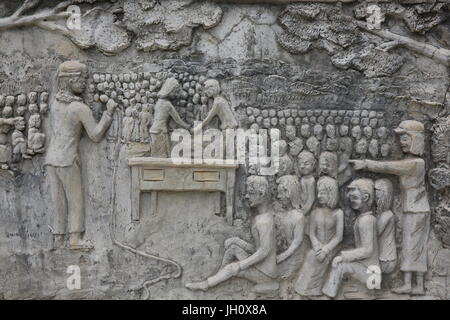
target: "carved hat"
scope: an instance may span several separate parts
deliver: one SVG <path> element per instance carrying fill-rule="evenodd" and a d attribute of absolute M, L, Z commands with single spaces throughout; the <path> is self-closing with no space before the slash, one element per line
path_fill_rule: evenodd
<path fill-rule="evenodd" d="M 421 122 L 413 120 L 407 120 L 401 122 L 398 128 L 394 129 L 394 130 L 397 134 L 410 133 L 410 132 L 423 133 L 425 132 L 424 126 Z"/>
<path fill-rule="evenodd" d="M 87 71 L 87 65 L 83 64 L 78 61 L 73 60 L 71 61 L 67 61 L 61 64 L 58 69 L 58 77 L 63 77 L 78 76 Z"/>

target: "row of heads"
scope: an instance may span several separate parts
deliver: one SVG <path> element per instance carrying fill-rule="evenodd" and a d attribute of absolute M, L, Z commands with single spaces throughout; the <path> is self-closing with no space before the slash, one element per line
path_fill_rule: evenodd
<path fill-rule="evenodd" d="M 346 195 L 352 208 L 356 210 L 364 209 L 371 210 L 376 203 L 376 211 L 383 212 L 392 208 L 394 193 L 394 188 L 393 184 L 389 179 L 383 178 L 375 180 L 364 178 L 358 178 L 349 183 L 346 190 Z M 298 177 L 294 175 L 286 175 L 276 179 L 277 187 L 277 199 L 284 205 L 290 203 L 294 209 L 300 208 L 300 195 L 301 189 Z M 339 205 L 340 190 L 339 185 L 337 180 L 328 176 L 324 176 L 318 179 L 316 189 L 317 205 L 323 207 L 334 209 Z M 266 177 L 262 176 L 252 175 L 247 178 L 247 190 L 246 197 L 251 207 L 265 202 L 270 201 L 270 182 Z"/>

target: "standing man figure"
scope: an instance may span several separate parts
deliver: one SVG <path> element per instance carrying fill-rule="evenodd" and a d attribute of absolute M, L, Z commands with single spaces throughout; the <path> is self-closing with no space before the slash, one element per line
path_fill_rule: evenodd
<path fill-rule="evenodd" d="M 398 128 L 394 130 L 400 137 L 400 143 L 403 152 L 406 156 L 405 159 L 393 161 L 351 160 L 356 170 L 365 170 L 373 172 L 389 174 L 395 175 L 399 177 L 403 213 L 402 230 L 403 237 L 402 242 L 402 260 L 400 268 L 404 275 L 404 285 L 400 287 L 393 289 L 394 293 L 421 295 L 425 294 L 424 285 L 424 274 L 427 270 L 427 244 L 430 226 L 430 208 L 426 189 L 425 180 L 426 169 L 424 159 L 420 157 L 424 152 L 425 139 L 424 134 L 424 125 L 418 121 L 412 120 L 407 120 L 401 122 Z M 412 286 L 412 275 L 416 274 L 416 284 L 414 288 Z"/>
<path fill-rule="evenodd" d="M 55 213 L 52 231 L 54 235 L 54 246 L 61 246 L 64 242 L 65 235 L 69 232 L 69 243 L 71 249 L 92 249 L 93 247 L 90 241 L 82 240 L 82 235 L 85 230 L 85 215 L 82 189 L 80 157 L 78 149 L 83 127 L 93 142 L 99 142 L 112 122 L 112 116 L 117 105 L 111 98 L 107 104 L 107 108 L 98 124 L 96 123 L 91 110 L 82 100 L 81 96 L 85 90 L 87 77 L 87 66 L 77 61 L 68 61 L 61 64 L 58 69 L 57 79 L 58 91 L 50 106 L 51 118 L 51 131 L 49 147 L 46 154 L 45 161 Z"/>

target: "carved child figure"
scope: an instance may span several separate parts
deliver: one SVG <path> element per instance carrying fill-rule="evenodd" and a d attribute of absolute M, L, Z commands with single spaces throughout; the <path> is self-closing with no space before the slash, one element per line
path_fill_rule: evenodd
<path fill-rule="evenodd" d="M 305 296 L 318 296 L 322 295 L 322 288 L 329 265 L 338 250 L 343 238 L 344 220 L 344 214 L 342 210 L 336 208 L 339 201 L 339 188 L 336 180 L 329 177 L 322 177 L 318 180 L 317 187 L 317 191 L 318 207 L 313 210 L 310 218 L 309 235 L 311 242 L 312 248 L 308 253 L 299 275 L 298 279 L 295 285 L 295 289 L 298 294 Z"/>
<path fill-rule="evenodd" d="M 279 166 L 277 174 L 278 177 L 291 174 L 293 170 L 293 162 L 287 153 L 287 143 L 283 140 L 279 140 L 274 142 L 273 141 L 272 148 L 278 148 L 279 152 L 278 157 L 279 162 Z M 272 157 L 272 165 L 273 167 L 275 161 L 278 160 Z"/>
<path fill-rule="evenodd" d="M 304 144 L 303 139 L 300 138 L 296 136 L 296 127 L 293 125 L 286 125 L 286 137 L 289 147 L 289 155 L 295 159 L 302 150 L 304 146 Z"/>
<path fill-rule="evenodd" d="M 150 107 L 148 104 L 144 104 L 142 108 L 142 110 L 139 115 L 140 119 L 140 136 L 141 142 L 148 142 L 149 136 L 149 128 L 152 120 L 152 116 L 150 112 Z"/>
<path fill-rule="evenodd" d="M 128 107 L 125 111 L 125 115 L 123 118 L 122 123 L 122 141 L 123 143 L 127 143 L 132 141 L 133 132 L 135 124 L 135 122 L 133 116 L 133 111 L 132 107 Z"/>
<path fill-rule="evenodd" d="M 11 126 L 15 124 L 16 121 L 20 120 L 20 118 L 11 118 L 13 111 L 10 106 L 6 105 L 2 111 L 2 118 L 0 118 L 0 163 L 1 169 L 5 170 L 9 168 L 9 163 L 11 160 L 12 150 L 8 133 L 9 133 L 12 127 Z M 7 96 L 6 101 L 9 100 Z"/>
<path fill-rule="evenodd" d="M 299 154 L 298 159 L 298 171 L 301 176 L 300 181 L 300 192 L 299 196 L 300 202 L 300 207 L 304 214 L 305 215 L 309 215 L 311 209 L 315 201 L 316 195 L 316 184 L 315 179 L 313 174 L 315 170 L 316 159 L 312 153 L 308 151 L 304 150 Z"/>
<path fill-rule="evenodd" d="M 285 175 L 277 180 L 278 186 L 278 191 L 277 196 L 281 203 L 283 208 L 280 219 L 280 225 L 282 233 L 288 245 L 287 249 L 277 256 L 277 261 L 279 274 L 283 282 L 283 294 L 286 295 L 289 291 L 289 285 L 291 278 L 297 271 L 301 263 L 301 254 L 300 250 L 304 235 L 305 221 L 304 215 L 300 207 L 299 199 L 300 193 L 300 184 L 297 176 L 291 175 Z"/>
<path fill-rule="evenodd" d="M 377 226 L 379 249 L 380 250 L 379 254 L 380 266 L 382 273 L 388 274 L 394 271 L 397 261 L 397 257 L 395 237 L 395 217 L 391 209 L 394 193 L 392 182 L 387 179 L 379 179 L 375 181 L 375 192 L 377 219 Z"/>
<path fill-rule="evenodd" d="M 12 134 L 13 159 L 13 162 L 19 162 L 22 158 L 27 159 L 31 158 L 27 153 L 27 144 L 23 131 L 24 131 L 26 127 L 26 123 L 24 118 L 20 117 L 15 123 L 15 129 Z"/>
<path fill-rule="evenodd" d="M 348 195 L 351 206 L 358 214 L 354 224 L 355 249 L 341 251 L 341 253 L 333 259 L 331 271 L 329 277 L 322 290 L 323 293 L 332 298 L 336 297 L 344 276 L 347 275 L 365 284 L 371 273 L 368 272 L 368 268 L 379 267 L 379 257 L 377 233 L 377 224 L 376 219 L 371 210 L 372 204 L 374 200 L 374 184 L 372 180 L 368 179 L 356 179 L 348 187 Z"/>
<path fill-rule="evenodd" d="M 272 293 L 278 290 L 279 284 L 276 280 L 277 276 L 276 251 L 275 228 L 273 214 L 273 208 L 271 207 L 269 195 L 269 184 L 266 178 L 261 176 L 251 176 L 247 178 L 247 193 L 246 197 L 254 213 L 252 221 L 251 231 L 255 244 L 250 243 L 237 237 L 228 238 L 225 242 L 225 251 L 222 263 L 222 267 L 216 274 L 201 282 L 186 283 L 186 287 L 192 290 L 206 290 L 228 280 L 233 277 L 238 277 L 246 279 L 256 284 L 252 290 L 257 293 Z"/>
<path fill-rule="evenodd" d="M 321 154 L 319 158 L 319 175 L 325 175 L 337 179 L 338 171 L 338 161 L 336 153 L 326 151 L 322 153 Z"/>
<path fill-rule="evenodd" d="M 45 141 L 46 137 L 45 134 L 40 132 L 41 122 L 41 118 L 39 114 L 32 114 L 29 119 L 28 140 L 28 153 L 32 155 L 39 153 L 43 153 L 45 150 Z"/>

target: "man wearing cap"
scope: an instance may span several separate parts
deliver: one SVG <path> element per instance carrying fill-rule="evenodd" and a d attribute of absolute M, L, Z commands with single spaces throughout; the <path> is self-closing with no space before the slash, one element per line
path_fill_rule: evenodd
<path fill-rule="evenodd" d="M 350 160 L 356 170 L 365 170 L 373 172 L 397 175 L 399 177 L 400 187 L 402 193 L 403 223 L 402 258 L 401 269 L 404 273 L 404 285 L 393 290 L 394 293 L 424 295 L 424 274 L 427 270 L 427 243 L 430 224 L 429 220 L 430 214 L 430 208 L 425 183 L 425 161 L 420 157 L 424 151 L 425 136 L 424 135 L 424 125 L 418 121 L 408 120 L 400 123 L 399 127 L 394 130 L 400 137 L 400 144 L 403 151 L 407 156 L 404 160 L 390 161 Z M 412 288 L 412 275 L 416 273 L 416 285 Z"/>
<path fill-rule="evenodd" d="M 117 104 L 110 99 L 99 123 L 96 123 L 91 110 L 82 100 L 81 96 L 86 88 L 87 66 L 77 61 L 66 61 L 59 66 L 56 79 L 58 87 L 58 91 L 50 106 L 51 128 L 50 141 L 45 160 L 51 195 L 55 210 L 54 222 L 52 228 L 54 236 L 54 246 L 62 246 L 66 233 L 69 233 L 69 243 L 71 249 L 89 249 L 93 247 L 90 241 L 82 240 L 82 235 L 85 230 L 85 216 L 80 167 L 80 159 L 78 149 L 83 127 L 93 142 L 99 142 L 112 122 L 112 116 Z"/>

